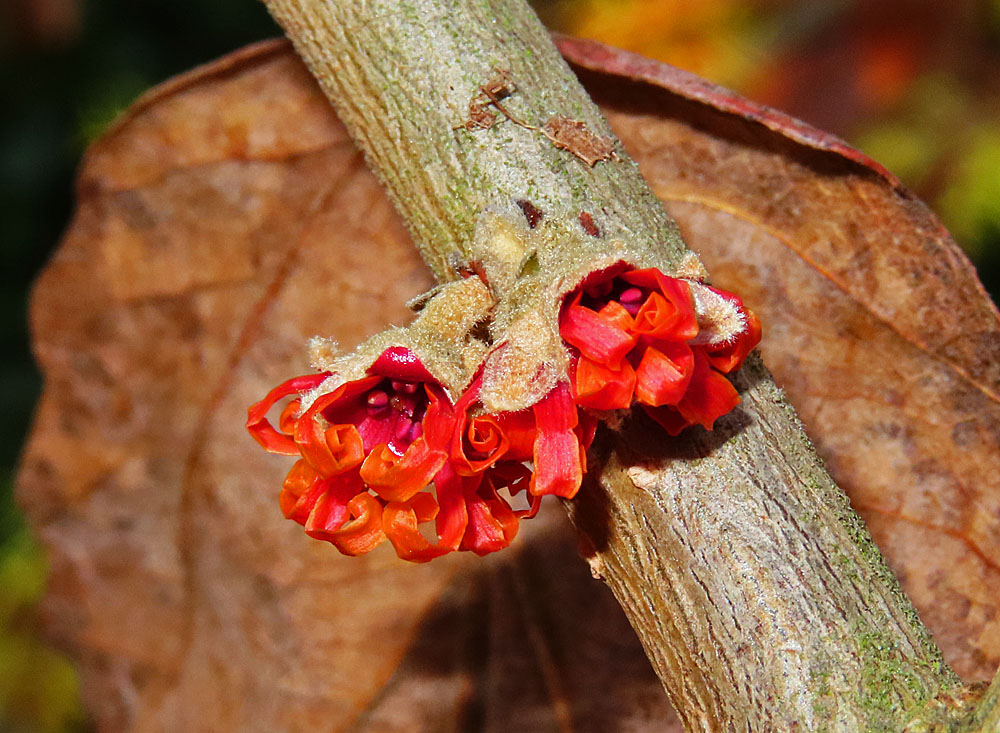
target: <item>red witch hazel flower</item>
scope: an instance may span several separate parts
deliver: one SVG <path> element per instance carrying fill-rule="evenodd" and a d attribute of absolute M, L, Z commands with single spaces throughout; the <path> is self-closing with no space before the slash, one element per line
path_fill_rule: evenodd
<path fill-rule="evenodd" d="M 467 550 L 482 555 L 504 548 L 514 539 L 520 519 L 535 516 L 542 495 L 574 496 L 585 469 L 585 451 L 593 437 L 594 419 L 580 416 L 564 383 L 528 411 L 485 415 L 478 401 L 480 383 L 477 378 L 453 406 L 442 386 L 407 347 L 394 347 L 385 350 L 361 379 L 338 383 L 330 372 L 288 380 L 250 408 L 246 427 L 256 440 L 268 451 L 299 457 L 285 479 L 278 501 L 284 515 L 304 526 L 307 535 L 330 542 L 346 555 L 364 554 L 388 538 L 401 558 L 420 563 L 455 550 Z M 283 408 L 276 429 L 266 418 L 273 405 L 287 397 L 294 398 Z M 433 522 L 435 542 L 426 538 L 421 526 Z M 523 493 L 525 508 L 514 510 L 510 503 Z"/>
<path fill-rule="evenodd" d="M 735 389 L 723 375 L 736 370 L 760 340 L 761 330 L 758 319 L 735 294 L 668 276 L 653 268 L 593 276 L 567 297 L 560 315 L 560 334 L 573 350 L 574 361 L 570 374 L 576 404 L 596 410 L 626 409 L 636 402 L 671 435 L 677 435 L 686 427 L 697 424 L 711 430 L 716 420 L 733 409 L 741 401 Z M 699 323 L 699 304 L 722 315 L 726 329 L 703 328 Z"/>
<path fill-rule="evenodd" d="M 489 360 L 456 400 L 408 347 L 387 347 L 359 379 L 347 380 L 330 372 L 289 379 L 249 409 L 247 429 L 267 451 L 297 457 L 282 486 L 278 501 L 284 516 L 302 525 L 307 535 L 330 542 L 346 555 L 363 555 L 388 539 L 400 558 L 421 563 L 456 550 L 485 555 L 510 545 L 522 519 L 533 518 L 544 495 L 572 498 L 580 487 L 599 412 L 631 408 L 636 402 L 673 436 L 695 423 L 709 429 L 740 400 L 725 375 L 737 369 L 761 338 L 760 323 L 736 295 L 646 269 L 595 274 L 565 299 L 559 318 L 560 335 L 571 348 L 570 382 L 559 382 L 543 398 L 519 412 L 489 412 L 484 406 L 481 391 Z M 286 398 L 275 428 L 267 414 Z"/>

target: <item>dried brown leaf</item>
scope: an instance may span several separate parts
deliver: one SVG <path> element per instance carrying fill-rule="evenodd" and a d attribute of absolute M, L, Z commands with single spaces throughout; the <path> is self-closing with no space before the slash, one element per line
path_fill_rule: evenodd
<path fill-rule="evenodd" d="M 21 496 L 52 554 L 53 578 L 47 606 L 53 632 L 80 659 L 87 700 L 103 728 L 398 730 L 469 729 L 676 730 L 677 724 L 616 604 L 578 560 L 559 511 L 535 522 L 511 550 L 487 561 L 453 556 L 419 568 L 397 561 L 388 548 L 352 561 L 307 538 L 274 509 L 285 461 L 262 453 L 244 433 L 245 407 L 279 379 L 306 368 L 303 345 L 314 332 L 333 335 L 347 348 L 389 322 L 407 319 L 403 303 L 430 281 L 385 198 L 306 72 L 283 41 L 251 47 L 153 91 L 89 152 L 79 182 L 80 203 L 66 239 L 35 290 L 31 322 L 47 385 L 21 475 Z M 953 664 L 967 677 L 986 677 L 1000 658 L 1000 624 L 995 596 L 1000 559 L 998 318 L 966 262 L 931 215 L 881 170 L 836 140 L 681 75 L 596 45 L 563 43 L 576 63 L 605 70 L 584 75 L 618 131 L 721 285 L 742 292 L 765 319 L 765 357 L 803 416 L 838 480 L 849 490 Z"/>

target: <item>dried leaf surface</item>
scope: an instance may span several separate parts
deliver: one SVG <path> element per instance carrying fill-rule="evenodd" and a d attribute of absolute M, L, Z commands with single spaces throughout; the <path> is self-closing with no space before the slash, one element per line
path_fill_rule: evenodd
<path fill-rule="evenodd" d="M 388 548 L 351 561 L 305 536 L 274 509 L 285 460 L 262 453 L 242 430 L 246 406 L 289 373 L 305 371 L 304 342 L 314 333 L 332 334 L 347 348 L 388 323 L 407 320 L 402 303 L 429 285 L 429 278 L 385 199 L 310 78 L 283 42 L 246 49 L 153 91 L 88 154 L 79 183 L 80 205 L 64 242 L 36 289 L 31 317 L 47 386 L 21 475 L 21 496 L 52 554 L 54 573 L 47 606 L 54 633 L 78 655 L 91 710 L 106 729 L 609 730 L 678 730 L 639 646 L 605 588 L 590 579 L 558 510 L 535 522 L 512 550 L 487 560 L 453 556 L 419 567 L 397 561 Z M 608 70 L 586 76 L 624 141 L 722 285 L 743 293 L 765 321 L 765 358 L 785 387 L 839 481 L 850 491 L 948 656 L 965 677 L 986 677 L 1000 658 L 1000 623 L 995 595 L 1000 559 L 998 319 L 966 262 L 932 217 L 877 166 L 803 126 L 602 46 L 563 44 L 579 64 Z"/>
<path fill-rule="evenodd" d="M 64 242 L 35 289 L 31 324 L 47 384 L 21 477 L 21 498 L 50 551 L 53 575 L 46 608 L 55 634 L 80 659 L 86 700 L 104 730 L 354 730 L 358 731 L 671 729 L 677 722 L 633 634 L 612 597 L 576 557 L 574 539 L 557 506 L 511 550 L 488 562 L 455 555 L 421 567 L 398 561 L 388 545 L 363 558 L 346 559 L 280 516 L 275 500 L 289 460 L 263 453 L 244 431 L 247 406 L 287 376 L 308 371 L 305 343 L 314 333 L 333 335 L 346 349 L 388 324 L 410 319 L 402 304 L 431 285 L 430 276 L 382 192 L 311 79 L 286 44 L 279 42 L 249 48 L 152 91 L 87 156 L 79 181 L 79 206 Z"/>
<path fill-rule="evenodd" d="M 560 50 L 585 71 L 582 78 L 627 148 L 719 285 L 741 294 L 764 322 L 763 357 L 795 406 L 835 479 L 847 492 L 957 673 L 968 679 L 990 679 L 1000 662 L 1000 451 L 1000 318 L 966 258 L 926 207 L 906 192 L 891 174 L 839 140 L 670 67 L 594 43 L 563 38 Z"/>

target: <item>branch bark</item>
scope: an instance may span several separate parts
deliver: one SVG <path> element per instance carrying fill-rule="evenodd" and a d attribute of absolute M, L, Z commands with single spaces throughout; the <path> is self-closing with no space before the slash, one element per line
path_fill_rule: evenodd
<path fill-rule="evenodd" d="M 751 359 L 735 380 L 744 402 L 711 433 L 691 430 L 670 441 L 644 420 L 632 420 L 621 433 L 605 432 L 594 445 L 590 477 L 568 510 L 590 548 L 590 568 L 610 585 L 628 615 L 681 718 L 689 730 L 900 729 L 937 702 L 954 699 L 961 683 L 943 660 L 861 522 L 823 468 L 794 413 L 760 361 Z M 426 261 L 441 282 L 455 278 L 454 263 L 468 261 L 476 221 L 483 209 L 526 199 L 551 218 L 575 219 L 581 211 L 599 212 L 606 241 L 641 242 L 669 266 L 687 255 L 676 228 L 619 145 L 616 159 L 590 166 L 533 130 L 502 121 L 486 129 L 464 129 L 471 97 L 499 71 L 507 71 L 519 91 L 503 104 L 516 117 L 538 127 L 554 114 L 580 121 L 598 135 L 612 134 L 533 14 L 520 0 L 370 0 L 264 0 L 338 111 L 405 218 Z"/>

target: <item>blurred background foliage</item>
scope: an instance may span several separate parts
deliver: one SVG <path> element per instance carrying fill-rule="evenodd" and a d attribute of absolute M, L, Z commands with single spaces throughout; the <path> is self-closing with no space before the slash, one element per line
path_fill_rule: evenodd
<path fill-rule="evenodd" d="M 935 209 L 976 264 L 995 301 L 1000 290 L 1000 0 L 698 0 L 534 0 L 535 7 L 550 29 L 607 42 L 679 66 L 838 134 L 883 163 Z M 87 730 L 76 680 L 68 661 L 39 640 L 42 617 L 37 608 L 47 574 L 44 555 L 27 530 L 11 496 L 17 459 L 41 385 L 27 346 L 26 301 L 30 283 L 55 246 L 71 215 L 73 173 L 85 148 L 145 89 L 193 66 L 278 32 L 260 3 L 250 0 L 0 0 L 0 79 L 6 111 L 0 122 L 0 364 L 0 553 L 0 731 Z"/>

